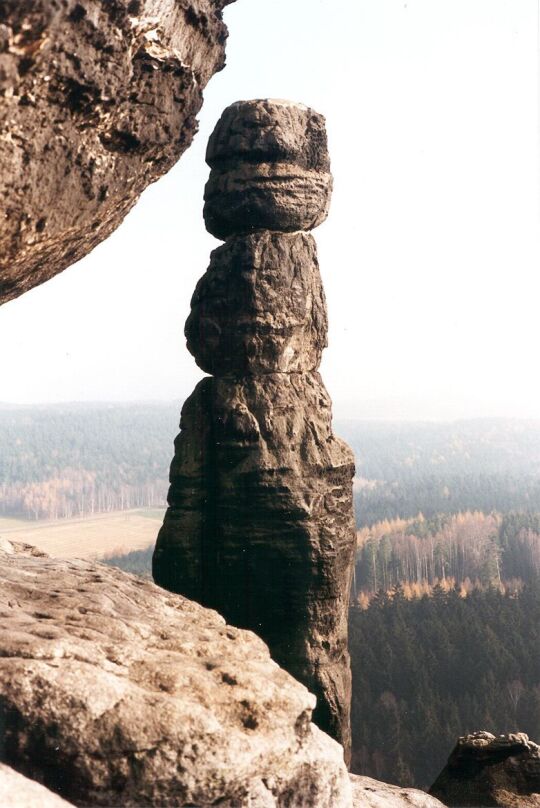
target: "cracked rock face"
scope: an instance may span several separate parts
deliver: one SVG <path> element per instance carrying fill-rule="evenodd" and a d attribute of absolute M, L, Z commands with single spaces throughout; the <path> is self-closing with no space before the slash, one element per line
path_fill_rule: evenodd
<path fill-rule="evenodd" d="M 500 808 L 540 808 L 540 747 L 523 733 L 495 736 L 488 732 L 478 732 L 460 738 L 450 756 L 447 764 L 431 788 L 430 793 L 439 798 L 445 805 L 463 808 L 489 806 Z"/>
<path fill-rule="evenodd" d="M 191 313 L 186 324 L 187 345 L 202 369 L 211 374 L 251 374 L 305 372 L 314 370 L 319 366 L 323 350 L 326 346 L 327 319 L 326 306 L 317 260 L 316 244 L 311 236 L 301 232 L 288 235 L 262 230 L 248 236 L 233 237 L 212 253 L 209 269 L 198 284 L 191 303 Z"/>
<path fill-rule="evenodd" d="M 0 5 L 0 160 L 2 229 L 0 235 L 0 304 L 42 283 L 87 254 L 119 225 L 146 186 L 170 169 L 189 145 L 196 130 L 196 116 L 202 103 L 202 91 L 212 75 L 223 67 L 226 29 L 222 20 L 222 8 L 229 0 L 18 0 L 4 0 Z"/>
<path fill-rule="evenodd" d="M 310 722 L 315 698 L 270 659 L 267 647 L 254 634 L 228 626 L 218 614 L 133 576 L 96 563 L 49 558 L 26 547 L 4 542 L 0 550 L 0 719 L 3 730 L 1 760 L 79 806 L 195 806 L 203 808 L 218 804 L 224 808 L 277 807 L 350 808 L 352 794 L 340 747 Z"/>
<path fill-rule="evenodd" d="M 273 658 L 317 695 L 314 721 L 342 744 L 349 758 L 351 677 L 347 645 L 347 613 L 355 540 L 352 500 L 353 454 L 332 431 L 331 402 L 317 369 L 327 340 L 327 316 L 314 239 L 306 232 L 288 232 L 310 226 L 326 217 L 331 183 L 323 117 L 302 106 L 280 101 L 253 101 L 234 104 L 225 111 L 212 136 L 208 151 L 212 171 L 207 189 L 205 216 L 211 232 L 229 235 L 225 244 L 213 252 L 210 267 L 197 286 L 186 326 L 187 345 L 201 368 L 214 375 L 203 380 L 185 403 L 170 474 L 169 507 L 154 550 L 153 571 L 155 582 L 218 610 L 233 624 L 256 631 L 269 645 Z M 237 197 L 229 191 L 239 166 L 249 174 L 249 180 Z M 304 199 L 296 180 L 301 171 L 309 193 Z M 309 218 L 299 217 L 300 204 L 309 207 Z M 282 166 L 287 165 L 288 180 L 282 182 Z"/>

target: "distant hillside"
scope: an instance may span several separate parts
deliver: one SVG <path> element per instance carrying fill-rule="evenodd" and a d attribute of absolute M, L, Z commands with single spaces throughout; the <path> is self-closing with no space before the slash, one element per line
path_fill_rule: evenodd
<path fill-rule="evenodd" d="M 0 514 L 35 519 L 69 518 L 97 513 L 144 507 L 163 507 L 166 497 L 168 472 L 173 450 L 173 440 L 178 430 L 179 404 L 87 405 L 68 404 L 62 406 L 0 410 Z"/>
<path fill-rule="evenodd" d="M 341 432 L 355 451 L 357 470 L 355 501 L 358 526 L 369 525 L 385 519 L 414 518 L 419 512 L 428 517 L 443 513 L 451 514 L 477 510 L 488 513 L 494 509 L 503 513 L 514 510 L 540 511 L 540 421 L 527 421 L 504 419 L 479 419 L 444 423 L 346 422 L 339 425 Z"/>
<path fill-rule="evenodd" d="M 180 404 L 74 404 L 45 407 L 0 407 L 0 515 L 34 519 L 70 518 L 102 512 L 143 507 L 163 507 L 166 495 L 168 471 L 178 427 Z M 420 511 L 425 517 L 469 511 L 540 511 L 540 421 L 494 420 L 490 419 L 441 423 L 346 421 L 336 423 L 336 431 L 354 448 L 357 465 L 355 496 L 358 526 L 370 525 L 385 519 L 414 518 Z"/>
<path fill-rule="evenodd" d="M 348 441 L 357 455 L 357 476 L 391 481 L 399 479 L 413 479 L 431 474 L 460 475 L 464 473 L 490 475 L 504 473 L 514 476 L 529 474 L 540 477 L 540 420 L 500 419 L 479 419 L 437 422 L 344 421 L 337 424 L 339 431 Z"/>

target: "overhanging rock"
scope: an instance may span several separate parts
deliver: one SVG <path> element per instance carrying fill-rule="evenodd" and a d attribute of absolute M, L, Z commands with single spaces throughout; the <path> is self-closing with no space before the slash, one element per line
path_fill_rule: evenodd
<path fill-rule="evenodd" d="M 195 118 L 202 104 L 202 90 L 214 73 L 224 67 L 224 48 L 227 34 L 221 11 L 229 0 L 5 0 L 0 5 L 0 249 L 0 304 L 49 279 L 90 252 L 116 229 L 145 188 L 171 168 L 190 144 L 197 127 Z"/>

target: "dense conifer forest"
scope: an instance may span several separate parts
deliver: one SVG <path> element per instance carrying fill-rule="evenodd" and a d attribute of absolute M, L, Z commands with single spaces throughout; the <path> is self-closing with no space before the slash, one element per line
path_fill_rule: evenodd
<path fill-rule="evenodd" d="M 497 733 L 521 730 L 540 742 L 540 421 L 481 420 L 435 423 L 342 422 L 336 430 L 355 450 L 357 466 L 355 485 L 358 549 L 351 603 L 350 647 L 353 670 L 353 769 L 401 785 L 430 786 L 460 734 L 482 729 Z M 178 419 L 179 405 L 150 405 L 70 405 L 45 408 L 0 408 L 0 516 L 28 519 L 59 519 L 138 507 L 164 507 L 168 471 Z M 140 575 L 150 575 L 150 548 L 109 558 L 108 562 Z"/>
<path fill-rule="evenodd" d="M 428 595 L 407 599 L 399 586 L 390 594 L 380 592 L 365 610 L 354 606 L 350 614 L 350 649 L 353 672 L 353 770 L 402 785 L 430 786 L 443 766 L 459 735 L 483 729 L 495 734 L 522 731 L 537 741 L 540 737 L 540 586 L 538 580 L 525 586 L 518 595 L 495 588 L 471 591 L 466 597 L 455 587 L 447 591 L 438 586 Z"/>

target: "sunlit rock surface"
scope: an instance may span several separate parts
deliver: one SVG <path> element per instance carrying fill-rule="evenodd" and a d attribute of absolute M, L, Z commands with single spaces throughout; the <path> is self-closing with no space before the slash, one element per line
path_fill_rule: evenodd
<path fill-rule="evenodd" d="M 0 764 L 0 805 L 6 808 L 67 808 L 72 804 L 67 802 L 38 783 L 27 778 L 7 766 Z"/>
<path fill-rule="evenodd" d="M 437 799 L 420 790 L 412 788 L 405 788 L 384 783 L 365 776 L 351 775 L 351 780 L 353 795 L 353 808 L 444 808 L 443 804 Z"/>
<path fill-rule="evenodd" d="M 0 547 L 0 721 L 3 731 L 0 753 L 2 761 L 76 804 L 91 806 L 220 806 L 224 808 L 316 806 L 320 808 L 350 808 L 350 786 L 340 747 L 310 722 L 315 697 L 270 659 L 266 645 L 252 633 L 229 627 L 219 615 L 151 583 L 106 566 L 85 561 L 49 558 L 31 548 L 4 541 Z"/>

